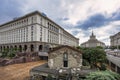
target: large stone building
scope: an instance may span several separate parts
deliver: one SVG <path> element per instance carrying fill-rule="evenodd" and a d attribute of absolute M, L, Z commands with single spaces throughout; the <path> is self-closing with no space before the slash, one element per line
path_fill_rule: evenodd
<path fill-rule="evenodd" d="M 47 51 L 49 47 L 50 48 L 55 47 L 58 45 L 65 45 L 74 46 L 78 46 L 79 42 L 79 39 L 75 37 L 66 31 L 61 27 L 53 21 L 50 19 L 44 14 L 37 11 L 30 13 L 21 17 L 13 19 L 13 20 L 4 24 L 0 25 L 0 51 L 4 51 L 7 47 L 7 49 L 15 48 L 19 48 L 20 52 L 27 51 L 32 52 Z"/>
<path fill-rule="evenodd" d="M 110 46 L 120 46 L 120 32 L 118 32 L 118 33 L 112 36 L 110 36 Z"/>
<path fill-rule="evenodd" d="M 92 35 L 91 35 L 89 40 L 88 41 L 81 44 L 81 47 L 97 47 L 98 46 L 105 47 L 105 43 L 102 42 L 97 40 L 95 35 L 94 35 L 92 31 Z"/>

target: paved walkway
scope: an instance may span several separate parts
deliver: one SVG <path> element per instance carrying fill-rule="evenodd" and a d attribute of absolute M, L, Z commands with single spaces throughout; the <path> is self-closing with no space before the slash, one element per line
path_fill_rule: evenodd
<path fill-rule="evenodd" d="M 41 65 L 42 64 L 46 63 L 46 61 L 39 61 L 35 62 L 31 62 L 18 64 L 8 65 L 9 66 L 0 67 L 0 80 L 28 80 L 29 74 L 29 70 L 34 67 L 37 66 Z"/>

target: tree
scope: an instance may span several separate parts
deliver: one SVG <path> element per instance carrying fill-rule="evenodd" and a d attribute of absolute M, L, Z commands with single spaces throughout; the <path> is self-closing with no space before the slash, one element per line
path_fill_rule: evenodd
<path fill-rule="evenodd" d="M 97 72 L 93 72 L 88 75 L 87 75 L 85 80 L 119 80 L 120 79 L 120 75 L 114 72 L 110 71 L 95 71 Z"/>
<path fill-rule="evenodd" d="M 83 55 L 83 59 L 85 59 L 85 61 L 86 61 L 90 64 L 91 68 L 95 68 L 97 66 L 98 62 L 99 64 L 107 62 L 106 61 L 106 55 L 103 49 L 95 48 L 85 48 L 87 49 L 82 49 Z M 100 66 L 101 66 L 101 65 L 100 64 Z"/>
<path fill-rule="evenodd" d="M 120 45 L 118 47 L 120 50 Z"/>
<path fill-rule="evenodd" d="M 9 51 L 10 50 L 6 48 L 5 50 L 4 48 L 4 52 L 3 50 L 1 57 L 3 58 L 7 57 Z"/>
<path fill-rule="evenodd" d="M 117 46 L 111 46 L 110 49 L 115 50 L 113 49 L 117 49 Z"/>
<path fill-rule="evenodd" d="M 16 48 L 11 48 L 11 50 L 10 48 L 7 56 L 10 58 L 11 58 L 15 57 L 17 50 Z"/>
<path fill-rule="evenodd" d="M 100 63 L 99 69 L 103 71 L 107 70 L 107 67 L 105 63 Z"/>
<path fill-rule="evenodd" d="M 16 48 L 11 48 L 9 49 L 8 48 L 4 49 L 4 51 L 2 52 L 2 56 L 0 57 L 4 58 L 7 57 L 12 58 L 17 54 L 15 53 L 19 50 Z"/>
<path fill-rule="evenodd" d="M 102 49 L 104 48 L 100 46 L 98 46 L 95 48 Z"/>
<path fill-rule="evenodd" d="M 83 59 L 83 63 L 82 61 L 83 66 L 89 66 L 90 65 L 88 61 L 85 59 Z"/>

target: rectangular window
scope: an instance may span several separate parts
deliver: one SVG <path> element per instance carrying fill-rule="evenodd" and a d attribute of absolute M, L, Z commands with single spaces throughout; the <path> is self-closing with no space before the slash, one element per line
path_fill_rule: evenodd
<path fill-rule="evenodd" d="M 65 52 L 63 55 L 63 65 L 64 67 L 68 67 L 68 54 Z"/>
<path fill-rule="evenodd" d="M 64 67 L 68 67 L 68 61 L 64 61 Z"/>
<path fill-rule="evenodd" d="M 31 41 L 33 41 L 33 26 L 31 26 Z"/>

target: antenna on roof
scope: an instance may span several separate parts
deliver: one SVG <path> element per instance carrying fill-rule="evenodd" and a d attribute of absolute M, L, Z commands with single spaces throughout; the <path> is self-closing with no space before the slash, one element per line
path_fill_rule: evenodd
<path fill-rule="evenodd" d="M 47 15 L 46 14 L 42 12 L 41 14 L 43 14 L 41 15 L 47 17 Z"/>
<path fill-rule="evenodd" d="M 94 35 L 93 28 L 92 26 L 92 35 Z"/>

